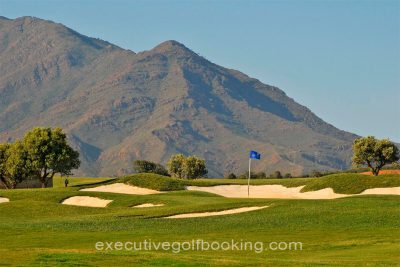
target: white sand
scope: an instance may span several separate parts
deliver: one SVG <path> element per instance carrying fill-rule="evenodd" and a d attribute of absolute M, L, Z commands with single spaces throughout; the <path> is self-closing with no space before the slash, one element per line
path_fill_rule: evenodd
<path fill-rule="evenodd" d="M 0 203 L 4 203 L 9 202 L 9 199 L 7 198 L 0 197 Z"/>
<path fill-rule="evenodd" d="M 247 207 L 232 209 L 222 211 L 212 212 L 191 213 L 181 214 L 169 216 L 163 218 L 188 218 L 203 217 L 216 216 L 234 214 L 241 213 L 258 210 L 263 209 L 269 207 L 267 206 L 256 206 L 254 207 Z"/>
<path fill-rule="evenodd" d="M 368 189 L 362 192 L 361 194 L 377 194 L 381 195 L 385 194 L 396 195 L 400 195 L 400 187 L 394 187 L 392 188 L 376 188 Z"/>
<path fill-rule="evenodd" d="M 164 204 L 155 204 L 149 203 L 146 203 L 142 204 L 139 205 L 133 206 L 135 208 L 144 208 L 153 207 L 157 207 L 164 206 Z"/>
<path fill-rule="evenodd" d="M 257 186 L 250 186 L 250 198 L 271 198 L 294 199 L 333 199 L 357 195 L 359 194 L 340 194 L 334 193 L 332 188 L 327 188 L 316 191 L 300 192 L 303 186 L 290 188 L 285 187 L 281 185 L 261 185 Z M 186 188 L 189 190 L 202 191 L 216 194 L 230 198 L 247 198 L 247 185 L 220 185 L 222 186 L 202 187 L 190 186 Z M 395 187 L 393 188 L 380 188 L 368 189 L 361 193 L 362 195 L 369 194 L 391 194 L 400 195 L 400 187 Z"/>
<path fill-rule="evenodd" d="M 63 201 L 62 204 L 67 205 L 81 206 L 92 207 L 105 207 L 114 200 L 109 200 L 97 198 L 98 197 L 80 196 L 73 196 Z"/>
<path fill-rule="evenodd" d="M 90 188 L 81 189 L 80 191 L 99 192 L 104 192 L 115 193 L 126 194 L 141 195 L 145 195 L 162 193 L 162 192 L 150 189 L 142 188 L 122 183 L 113 183 L 115 184 L 104 185 L 96 187 Z"/>

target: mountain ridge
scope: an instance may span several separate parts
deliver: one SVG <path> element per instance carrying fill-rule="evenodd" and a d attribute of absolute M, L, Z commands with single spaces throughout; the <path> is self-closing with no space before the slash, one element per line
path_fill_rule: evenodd
<path fill-rule="evenodd" d="M 356 135 L 340 130 L 325 122 L 306 107 L 297 103 L 279 88 L 265 84 L 258 80 L 238 71 L 222 67 L 204 58 L 177 41 L 168 40 L 148 50 L 135 53 L 102 40 L 82 35 L 60 24 L 32 17 L 23 17 L 12 20 L 0 19 L 0 78 L 0 119 L 4 122 L 0 126 L 0 141 L 12 141 L 33 126 L 60 126 L 64 128 L 74 146 L 81 152 L 82 166 L 76 173 L 82 175 L 119 175 L 130 172 L 131 161 L 140 158 L 164 163 L 172 153 L 196 154 L 206 158 L 212 176 L 220 176 L 229 171 L 241 172 L 246 169 L 247 153 L 249 149 L 258 149 L 263 155 L 262 160 L 255 166 L 255 170 L 270 172 L 277 170 L 298 174 L 315 169 L 327 170 L 348 167 L 350 163 L 351 144 Z"/>

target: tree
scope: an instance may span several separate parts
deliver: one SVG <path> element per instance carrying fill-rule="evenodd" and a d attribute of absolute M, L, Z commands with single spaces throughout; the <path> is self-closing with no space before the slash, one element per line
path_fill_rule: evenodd
<path fill-rule="evenodd" d="M 167 163 L 167 167 L 169 174 L 173 177 L 179 178 L 183 178 L 184 173 L 183 172 L 183 167 L 185 159 L 186 159 L 184 155 L 182 154 L 175 154 L 177 155 L 173 155 Z"/>
<path fill-rule="evenodd" d="M 372 136 L 355 139 L 353 146 L 353 155 L 352 160 L 354 165 L 358 167 L 362 165 L 367 165 L 373 174 L 373 175 L 377 176 L 384 165 L 394 163 L 399 160 L 399 150 L 397 146 L 388 139 L 379 140 Z"/>
<path fill-rule="evenodd" d="M 292 177 L 291 173 L 286 173 L 284 176 L 284 178 L 292 178 Z"/>
<path fill-rule="evenodd" d="M 190 156 L 185 159 L 183 166 L 183 169 L 184 177 L 188 179 L 193 179 L 203 177 L 209 172 L 206 168 L 206 164 L 204 159 L 199 158 L 195 156 Z"/>
<path fill-rule="evenodd" d="M 168 172 L 165 168 L 165 167 L 160 164 L 155 163 L 150 161 L 142 160 L 135 160 L 133 163 L 134 168 L 135 172 L 140 173 L 154 173 L 166 176 L 168 176 Z"/>
<path fill-rule="evenodd" d="M 186 158 L 183 154 L 176 154 L 171 157 L 167 164 L 168 171 L 171 175 L 173 177 L 191 179 L 202 177 L 204 177 L 208 172 L 206 168 L 206 164 L 204 159 L 199 158 L 195 156 L 191 156 Z"/>
<path fill-rule="evenodd" d="M 0 144 L 0 180 L 6 189 L 15 189 L 19 183 L 27 179 L 32 177 L 32 171 L 28 162 L 28 155 L 26 150 L 21 141 L 18 141 L 12 144 Z"/>
<path fill-rule="evenodd" d="M 270 178 L 282 178 L 282 175 L 280 171 L 275 171 L 274 173 L 270 174 Z"/>
<path fill-rule="evenodd" d="M 228 179 L 236 179 L 237 177 L 234 173 L 230 173 L 225 177 Z"/>
<path fill-rule="evenodd" d="M 255 174 L 255 178 L 262 179 L 266 178 L 266 173 L 261 171 L 262 172 L 259 172 Z"/>
<path fill-rule="evenodd" d="M 324 175 L 320 172 L 321 171 L 316 170 L 314 170 L 312 171 L 310 176 L 313 177 L 318 177 L 316 178 L 321 177 Z"/>
<path fill-rule="evenodd" d="M 70 175 L 72 170 L 80 167 L 79 153 L 71 148 L 68 144 L 66 135 L 63 133 L 61 128 L 57 128 L 53 129 L 49 128 L 38 127 L 33 129 L 24 136 L 23 143 L 28 154 L 27 164 L 35 176 L 37 176 L 42 184 L 42 188 L 46 187 L 48 181 L 52 179 L 57 172 L 63 175 Z"/>
<path fill-rule="evenodd" d="M 0 181 L 4 186 L 7 189 L 11 188 L 10 187 L 10 182 L 7 176 L 6 161 L 7 163 L 8 155 L 8 151 L 10 147 L 10 144 L 4 143 L 6 144 L 0 144 Z"/>
<path fill-rule="evenodd" d="M 28 161 L 28 153 L 21 141 L 17 141 L 11 145 L 7 151 L 7 160 L 5 164 L 6 170 L 6 175 L 10 188 L 15 189 L 18 184 L 27 179 L 32 177 L 32 170 L 30 165 Z"/>

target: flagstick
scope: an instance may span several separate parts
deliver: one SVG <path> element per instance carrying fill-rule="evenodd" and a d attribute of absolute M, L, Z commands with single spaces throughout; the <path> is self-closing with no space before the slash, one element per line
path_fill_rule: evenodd
<path fill-rule="evenodd" d="M 249 197 L 249 187 L 250 183 L 251 169 L 251 158 L 249 158 L 249 169 L 248 184 L 248 199 Z"/>

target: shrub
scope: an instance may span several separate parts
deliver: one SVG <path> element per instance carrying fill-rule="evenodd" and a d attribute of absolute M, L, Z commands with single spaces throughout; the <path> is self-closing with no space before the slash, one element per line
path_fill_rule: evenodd
<path fill-rule="evenodd" d="M 238 177 L 233 173 L 231 173 L 227 175 L 226 178 L 229 179 L 235 179 Z"/>
<path fill-rule="evenodd" d="M 312 171 L 310 176 L 313 177 L 322 177 L 323 175 L 320 171 L 314 170 Z"/>
<path fill-rule="evenodd" d="M 284 178 L 292 178 L 292 177 L 291 173 L 286 173 L 284 176 Z"/>
<path fill-rule="evenodd" d="M 273 178 L 282 178 L 282 175 L 280 171 L 275 171 L 274 173 L 270 174 L 270 176 L 268 177 Z"/>
<path fill-rule="evenodd" d="M 133 167 L 135 172 L 138 173 L 153 173 L 161 175 L 168 176 L 168 172 L 165 168 L 165 167 L 160 164 L 155 163 L 150 161 L 142 160 L 135 160 L 133 163 Z"/>

